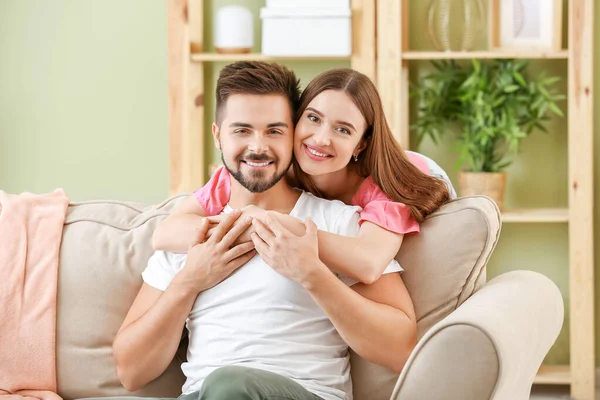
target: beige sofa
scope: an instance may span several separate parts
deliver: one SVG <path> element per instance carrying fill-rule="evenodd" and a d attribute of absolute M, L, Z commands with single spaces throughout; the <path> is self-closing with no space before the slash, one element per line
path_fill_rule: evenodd
<path fill-rule="evenodd" d="M 504 399 L 517 400 L 528 398 L 534 376 L 548 350 L 555 340 L 563 322 L 563 302 L 557 287 L 547 278 L 534 272 L 516 271 L 504 274 L 486 283 L 486 265 L 499 238 L 501 223 L 496 205 L 484 196 L 454 200 L 429 217 L 423 225 L 421 234 L 407 238 L 397 258 L 405 269 L 404 278 L 416 306 L 420 341 L 400 376 L 365 361 L 352 353 L 352 373 L 355 400 L 399 399 L 404 400 Z M 112 341 L 141 284 L 140 274 L 152 252 L 151 235 L 157 225 L 184 197 L 177 196 L 155 206 L 121 202 L 101 201 L 71 204 L 68 211 L 60 254 L 57 329 L 57 368 L 58 392 L 64 399 L 121 395 L 177 397 L 184 379 L 180 370 L 181 356 L 185 355 L 185 345 L 165 373 L 140 391 L 129 393 L 119 384 L 111 348 Z"/>

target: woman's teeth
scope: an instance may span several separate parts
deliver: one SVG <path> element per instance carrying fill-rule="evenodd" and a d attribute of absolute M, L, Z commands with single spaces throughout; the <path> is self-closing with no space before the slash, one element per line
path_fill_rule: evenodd
<path fill-rule="evenodd" d="M 310 153 L 317 156 L 322 157 L 328 157 L 328 154 L 320 153 L 308 147 L 307 147 Z"/>

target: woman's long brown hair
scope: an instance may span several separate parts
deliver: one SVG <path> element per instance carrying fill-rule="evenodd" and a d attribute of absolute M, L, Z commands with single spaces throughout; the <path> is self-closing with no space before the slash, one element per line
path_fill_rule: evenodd
<path fill-rule="evenodd" d="M 361 112 L 367 123 L 367 128 L 363 135 L 367 147 L 359 154 L 358 162 L 351 161 L 356 167 L 359 175 L 366 178 L 370 176 L 373 180 L 390 199 L 408 205 L 414 218 L 419 222 L 449 200 L 449 189 L 443 181 L 422 172 L 410 161 L 404 151 L 394 138 L 385 117 L 380 96 L 375 86 L 367 76 L 352 69 L 332 69 L 320 74 L 309 83 L 302 94 L 295 122 L 297 123 L 311 101 L 320 93 L 327 90 L 342 91 L 349 96 Z M 320 192 L 308 175 L 302 172 L 298 164 L 294 160 L 294 169 L 299 186 L 319 196 Z"/>

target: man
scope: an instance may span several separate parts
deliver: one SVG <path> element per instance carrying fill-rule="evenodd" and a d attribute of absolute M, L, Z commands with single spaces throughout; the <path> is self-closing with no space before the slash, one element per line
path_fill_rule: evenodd
<path fill-rule="evenodd" d="M 207 241 L 193 246 L 186 255 L 157 251 L 142 274 L 144 283 L 114 342 L 114 352 L 121 381 L 127 389 L 136 390 L 160 375 L 173 358 L 186 323 L 189 331 L 188 361 L 181 367 L 187 378 L 183 390 L 185 399 L 220 400 L 283 398 L 305 400 L 339 400 L 352 398 L 348 345 L 365 358 L 375 360 L 382 354 L 397 354 L 393 369 L 400 370 L 417 340 L 412 304 L 398 273 L 388 273 L 371 285 L 355 284 L 350 288 L 322 264 L 313 266 L 311 274 L 279 274 L 256 255 L 253 241 L 234 245 L 235 241 L 251 224 L 251 220 L 239 220 L 239 209 L 251 204 L 304 219 L 313 219 L 319 229 L 345 235 L 356 235 L 358 231 L 358 209 L 303 193 L 289 186 L 282 178 L 290 167 L 293 151 L 293 117 L 299 97 L 298 81 L 290 70 L 275 64 L 254 62 L 232 64 L 221 71 L 217 85 L 217 111 L 213 131 L 214 140 L 232 176 L 231 200 L 224 212 L 225 216 Z M 394 260 L 385 272 L 400 271 L 399 265 Z M 204 220 L 200 237 L 206 233 L 208 223 Z"/>

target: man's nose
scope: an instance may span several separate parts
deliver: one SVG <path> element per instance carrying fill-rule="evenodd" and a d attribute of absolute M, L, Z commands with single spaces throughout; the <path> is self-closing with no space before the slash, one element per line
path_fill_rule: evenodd
<path fill-rule="evenodd" d="M 255 133 L 252 138 L 248 144 L 248 149 L 257 154 L 259 154 L 266 153 L 269 147 L 268 142 L 264 136 L 265 135 L 263 135 L 259 133 Z"/>

